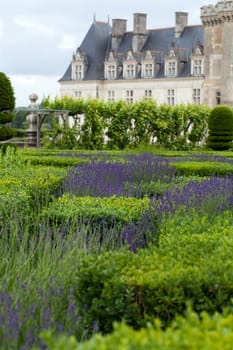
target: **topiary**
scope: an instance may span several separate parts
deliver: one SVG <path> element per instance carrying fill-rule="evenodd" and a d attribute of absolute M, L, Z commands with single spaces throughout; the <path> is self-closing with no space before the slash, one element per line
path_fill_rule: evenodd
<path fill-rule="evenodd" d="M 233 112 L 231 108 L 227 106 L 215 106 L 211 111 L 208 120 L 208 130 L 209 134 L 207 138 L 207 147 L 216 150 L 227 150 L 233 146 L 232 140 L 233 142 Z"/>
<path fill-rule="evenodd" d="M 14 116 L 13 113 L 12 113 L 15 107 L 15 100 L 14 91 L 11 84 L 10 79 L 2 72 L 0 72 L 0 141 L 6 140 L 10 139 L 13 135 L 13 129 L 8 126 L 4 125 L 9 123 L 13 120 Z"/>

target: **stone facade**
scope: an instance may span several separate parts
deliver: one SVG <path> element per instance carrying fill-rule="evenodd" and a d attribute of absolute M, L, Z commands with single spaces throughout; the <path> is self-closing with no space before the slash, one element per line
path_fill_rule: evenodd
<path fill-rule="evenodd" d="M 220 103 L 232 106 L 233 104 L 233 44 L 232 40 L 233 34 L 233 1 L 220 1 L 214 6 L 212 5 L 201 7 L 201 17 L 204 28 L 205 58 L 204 72 L 205 78 L 203 89 L 203 101 L 211 106 Z"/>
<path fill-rule="evenodd" d="M 176 104 L 186 104 L 190 103 L 214 105 L 219 104 L 233 105 L 233 44 L 231 40 L 233 32 L 233 1 L 220 1 L 215 5 L 209 5 L 201 8 L 201 18 L 202 24 L 194 26 L 188 24 L 188 13 L 178 11 L 175 15 L 175 27 L 149 30 L 146 23 L 147 15 L 140 13 L 134 14 L 133 32 L 127 32 L 127 21 L 123 19 L 113 19 L 112 27 L 107 23 L 94 21 L 82 43 L 73 56 L 72 61 L 64 75 L 60 80 L 60 91 L 62 96 L 67 95 L 77 98 L 98 98 L 111 101 L 122 99 L 133 102 L 146 98 L 154 98 L 158 104 L 167 103 L 171 105 Z"/>

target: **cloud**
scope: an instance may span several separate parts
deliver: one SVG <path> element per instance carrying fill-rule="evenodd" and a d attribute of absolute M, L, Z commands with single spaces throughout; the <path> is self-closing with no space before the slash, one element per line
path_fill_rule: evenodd
<path fill-rule="evenodd" d="M 24 106 L 28 106 L 30 104 L 29 97 L 30 94 L 35 93 L 39 96 L 38 102 L 41 102 L 42 98 L 49 95 L 53 98 L 59 94 L 59 88 L 58 79 L 61 77 L 55 76 L 33 75 L 9 75 L 10 80 L 15 93 L 16 101 L 16 107 Z"/>
<path fill-rule="evenodd" d="M 32 30 L 37 32 L 41 34 L 49 35 L 50 36 L 54 36 L 55 34 L 55 30 L 51 27 L 44 25 L 40 24 L 40 22 L 39 20 L 31 16 L 16 16 L 13 20 L 15 24 L 27 30 Z"/>
<path fill-rule="evenodd" d="M 76 39 L 76 37 L 74 35 L 70 34 L 67 34 L 63 35 L 61 42 L 58 44 L 58 48 L 64 50 L 70 50 L 74 49 L 75 45 L 77 44 Z"/>
<path fill-rule="evenodd" d="M 3 26 L 3 20 L 0 16 L 0 38 L 3 38 L 4 33 Z"/>

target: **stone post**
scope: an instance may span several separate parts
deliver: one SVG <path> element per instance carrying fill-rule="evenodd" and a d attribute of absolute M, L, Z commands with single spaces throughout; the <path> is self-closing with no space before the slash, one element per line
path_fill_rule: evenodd
<path fill-rule="evenodd" d="M 36 103 L 37 99 L 38 101 L 38 96 L 34 93 L 32 93 L 29 97 L 31 103 L 29 107 L 31 110 L 31 112 L 26 118 L 29 124 L 29 126 L 27 130 L 27 143 L 29 147 L 33 147 L 36 148 L 37 146 L 37 134 L 38 128 L 37 124 L 38 120 L 38 115 L 36 111 L 38 109 L 38 105 Z M 35 112 L 33 111 L 35 108 Z"/>

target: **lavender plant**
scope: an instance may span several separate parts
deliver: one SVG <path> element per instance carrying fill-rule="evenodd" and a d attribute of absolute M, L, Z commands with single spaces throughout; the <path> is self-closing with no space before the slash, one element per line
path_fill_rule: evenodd
<path fill-rule="evenodd" d="M 181 214 L 190 210 L 193 209 L 200 214 L 213 216 L 218 214 L 227 210 L 231 210 L 233 206 L 233 176 L 220 177 L 212 176 L 211 178 L 203 180 L 201 183 L 191 181 L 181 189 L 182 188 L 175 188 L 166 192 L 163 196 L 160 197 L 158 201 L 154 199 L 154 205 L 159 216 L 162 217 L 179 210 Z"/>
<path fill-rule="evenodd" d="M 141 197 L 142 195 L 140 186 L 144 183 L 154 182 L 158 181 L 163 182 L 171 182 L 175 175 L 175 168 L 170 165 L 169 161 L 161 157 L 157 157 L 152 154 L 144 154 L 146 155 L 134 156 L 126 156 L 125 162 L 118 162 L 94 161 L 81 167 L 75 167 L 70 170 L 63 184 L 63 191 L 68 192 L 80 196 L 87 196 L 106 197 L 114 195 L 119 196 L 132 196 Z"/>

